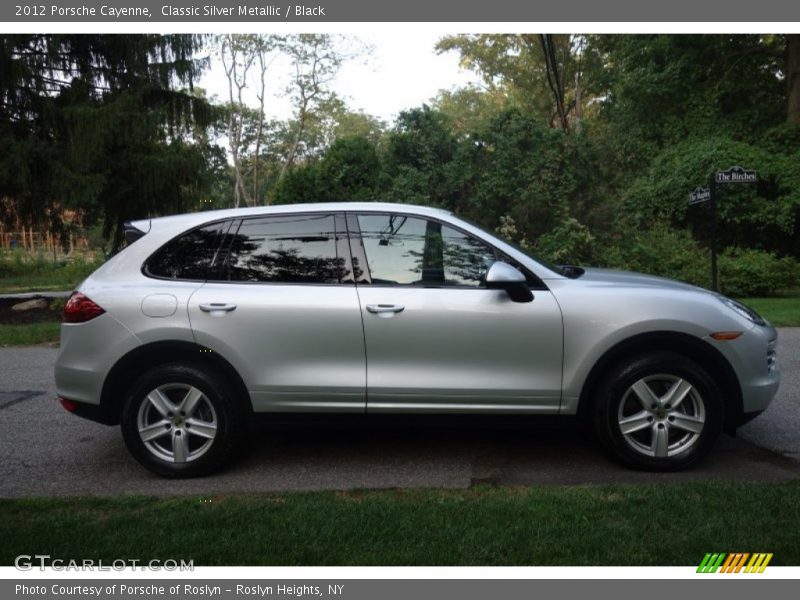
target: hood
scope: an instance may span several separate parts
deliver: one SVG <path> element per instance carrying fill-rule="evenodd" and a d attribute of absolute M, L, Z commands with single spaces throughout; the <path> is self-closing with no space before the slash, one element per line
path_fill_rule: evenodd
<path fill-rule="evenodd" d="M 703 288 L 675 280 L 656 276 L 617 270 L 594 268 L 585 268 L 584 273 L 578 280 L 591 285 L 605 285 L 617 287 L 644 287 L 690 291 L 710 292 Z"/>

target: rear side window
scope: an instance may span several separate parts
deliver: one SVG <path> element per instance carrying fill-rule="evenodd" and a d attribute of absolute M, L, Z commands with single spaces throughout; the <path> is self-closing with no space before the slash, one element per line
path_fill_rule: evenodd
<path fill-rule="evenodd" d="M 244 282 L 326 284 L 341 283 L 348 275 L 346 259 L 338 250 L 335 215 L 300 214 L 296 215 L 275 216 L 243 220 L 237 232 L 232 237 L 227 267 L 229 280 Z"/>
<path fill-rule="evenodd" d="M 228 227 L 229 222 L 212 224 L 192 230 L 172 240 L 163 246 L 150 257 L 145 266 L 145 273 L 152 276 L 171 279 L 204 280 L 208 277 L 209 271 L 220 243 L 222 226 Z"/>

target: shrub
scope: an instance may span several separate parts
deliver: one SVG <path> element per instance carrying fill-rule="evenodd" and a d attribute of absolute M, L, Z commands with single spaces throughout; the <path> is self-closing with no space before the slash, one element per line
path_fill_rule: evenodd
<path fill-rule="evenodd" d="M 657 225 L 650 229 L 619 234 L 606 246 L 601 264 L 611 267 L 667 277 L 706 287 L 710 286 L 709 252 L 700 247 L 687 230 L 676 230 L 664 225 Z"/>
<path fill-rule="evenodd" d="M 539 237 L 536 246 L 536 252 L 545 259 L 557 264 L 584 264 L 591 261 L 595 239 L 587 227 L 571 216 L 566 216 L 551 231 Z"/>
<path fill-rule="evenodd" d="M 733 297 L 764 296 L 771 295 L 780 290 L 792 287 L 800 281 L 800 272 L 797 261 L 790 257 L 778 258 L 773 254 L 762 250 L 750 249 L 730 248 L 721 254 L 718 262 L 720 291 Z"/>

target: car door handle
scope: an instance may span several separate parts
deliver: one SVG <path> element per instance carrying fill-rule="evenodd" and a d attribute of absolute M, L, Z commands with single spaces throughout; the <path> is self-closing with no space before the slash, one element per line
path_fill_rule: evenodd
<path fill-rule="evenodd" d="M 237 305 L 230 303 L 209 303 L 205 304 L 200 304 L 199 307 L 201 311 L 209 313 L 216 312 L 230 312 L 236 309 Z"/>
<path fill-rule="evenodd" d="M 392 304 L 370 304 L 366 306 L 367 311 L 371 313 L 376 314 L 397 313 L 401 312 L 405 309 L 404 305 Z"/>

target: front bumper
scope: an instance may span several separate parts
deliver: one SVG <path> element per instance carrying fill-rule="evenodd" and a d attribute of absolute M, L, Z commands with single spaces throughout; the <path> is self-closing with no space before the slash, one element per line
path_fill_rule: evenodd
<path fill-rule="evenodd" d="M 777 340 L 777 332 L 774 327 L 767 325 L 753 327 L 737 339 L 728 341 L 717 341 L 710 338 L 705 338 L 727 358 L 737 376 L 741 390 L 742 402 L 739 424 L 749 420 L 767 408 L 777 393 L 780 383 L 780 373 L 776 363 L 775 348 Z"/>

